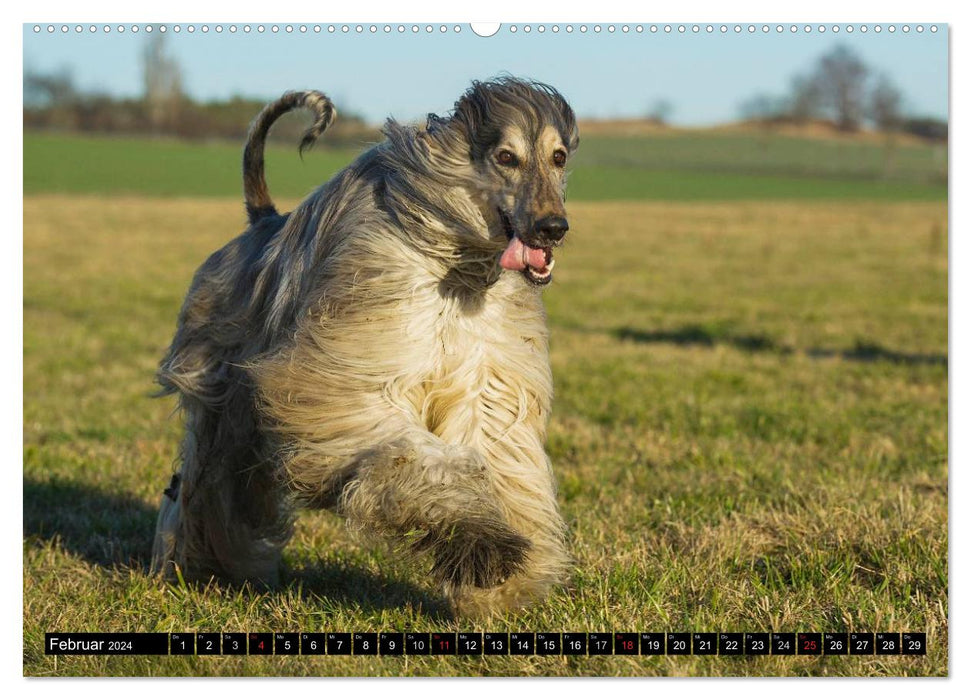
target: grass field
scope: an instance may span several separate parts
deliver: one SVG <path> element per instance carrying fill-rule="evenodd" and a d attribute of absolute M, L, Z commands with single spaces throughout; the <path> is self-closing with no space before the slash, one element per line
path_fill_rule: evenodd
<path fill-rule="evenodd" d="M 549 444 L 577 563 L 570 587 L 530 610 L 485 621 L 453 620 L 420 571 L 355 541 L 331 514 L 306 514 L 286 555 L 283 585 L 272 592 L 163 586 L 146 575 L 157 504 L 176 453 L 179 428 L 171 400 L 151 400 L 153 370 L 173 331 L 177 311 L 195 266 L 242 227 L 234 155 L 217 178 L 208 162 L 218 151 L 158 145 L 159 168 L 123 167 L 123 147 L 109 161 L 87 160 L 84 149 L 49 148 L 56 142 L 29 138 L 25 146 L 24 270 L 24 673 L 40 675 L 946 675 L 948 634 L 947 503 L 947 212 L 940 185 L 897 183 L 916 195 L 895 201 L 774 201 L 786 188 L 736 202 L 590 202 L 571 190 L 571 232 L 547 298 L 556 394 Z M 926 657 L 368 657 L 334 658 L 44 657 L 45 631 L 926 631 L 929 651 Z M 169 195 L 189 191 L 223 198 L 78 194 L 112 188 L 137 169 L 135 189 L 167 182 Z M 297 195 L 301 186 L 280 172 L 270 174 L 275 190 Z"/>
<path fill-rule="evenodd" d="M 576 157 L 571 163 L 570 198 L 585 201 L 801 200 L 940 201 L 947 197 L 947 153 L 943 146 L 900 144 L 890 154 L 880 142 L 800 138 L 752 133 L 678 132 L 650 139 L 600 135 L 584 137 Z M 218 143 L 190 144 L 173 141 L 26 133 L 24 143 L 24 193 L 141 194 L 171 196 L 240 196 L 241 144 Z M 358 149 L 344 150 L 322 147 L 307 153 L 301 162 L 295 147 L 269 146 L 267 156 L 268 179 L 277 196 L 302 197 L 355 157 Z"/>

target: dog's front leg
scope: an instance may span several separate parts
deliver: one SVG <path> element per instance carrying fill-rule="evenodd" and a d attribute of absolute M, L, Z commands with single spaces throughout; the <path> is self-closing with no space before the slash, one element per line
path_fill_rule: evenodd
<path fill-rule="evenodd" d="M 355 456 L 343 471 L 351 475 L 343 489 L 338 508 L 354 529 L 404 540 L 416 551 L 430 551 L 433 558 L 433 574 L 449 590 L 471 586 L 482 588 L 498 585 L 519 570 L 525 561 L 530 542 L 511 528 L 499 507 L 487 469 L 481 456 L 473 449 L 445 444 L 429 432 L 417 431 L 382 443 Z"/>

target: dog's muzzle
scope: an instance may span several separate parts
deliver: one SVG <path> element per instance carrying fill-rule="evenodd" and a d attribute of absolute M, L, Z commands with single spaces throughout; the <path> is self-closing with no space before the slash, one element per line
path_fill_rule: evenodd
<path fill-rule="evenodd" d="M 501 216 L 509 242 L 500 259 L 500 266 L 507 270 L 521 271 L 528 281 L 537 285 L 545 285 L 552 281 L 552 272 L 555 262 L 553 258 L 552 248 L 560 244 L 569 228 L 569 224 L 566 218 L 561 216 L 547 216 L 537 220 L 527 235 L 521 235 L 515 230 L 510 218 L 504 212 L 500 211 Z"/>
<path fill-rule="evenodd" d="M 533 227 L 533 234 L 536 240 L 540 243 L 540 247 L 546 247 L 559 244 L 569 229 L 569 224 L 566 218 L 561 216 L 547 216 L 538 220 Z"/>

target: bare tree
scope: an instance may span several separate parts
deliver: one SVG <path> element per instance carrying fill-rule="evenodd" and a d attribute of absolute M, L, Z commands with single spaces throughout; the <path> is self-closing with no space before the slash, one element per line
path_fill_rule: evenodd
<path fill-rule="evenodd" d="M 877 83 L 871 91 L 868 109 L 868 116 L 879 129 L 886 132 L 895 131 L 901 124 L 901 111 L 902 95 L 893 82 L 885 75 L 881 75 Z"/>
<path fill-rule="evenodd" d="M 789 116 L 797 123 L 803 124 L 821 115 L 823 99 L 823 88 L 817 75 L 811 76 L 796 76 L 791 83 L 791 94 L 788 107 Z"/>
<path fill-rule="evenodd" d="M 181 70 L 176 62 L 167 55 L 164 34 L 157 32 L 150 35 L 143 55 L 144 65 L 145 100 L 150 124 L 156 129 L 172 125 L 177 119 L 182 96 Z"/>
<path fill-rule="evenodd" d="M 820 58 L 815 77 L 821 90 L 822 104 L 832 110 L 838 129 L 845 131 L 854 131 L 858 129 L 864 116 L 866 94 L 865 90 L 868 70 L 864 63 L 854 53 L 844 46 L 839 46 Z"/>

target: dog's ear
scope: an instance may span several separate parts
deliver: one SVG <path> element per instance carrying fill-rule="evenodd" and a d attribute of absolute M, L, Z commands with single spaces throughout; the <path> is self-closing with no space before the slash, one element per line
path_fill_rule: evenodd
<path fill-rule="evenodd" d="M 571 153 L 575 151 L 579 144 L 579 130 L 575 114 L 572 108 L 564 97 L 556 90 L 548 86 L 544 86 L 544 89 L 554 102 L 554 108 L 559 114 L 559 127 L 563 141 Z"/>
<path fill-rule="evenodd" d="M 490 117 L 492 109 L 489 86 L 478 81 L 474 81 L 471 86 L 455 104 L 450 123 L 460 129 L 469 145 L 471 160 L 476 160 L 482 157 L 486 150 L 499 139 L 499 130 L 493 125 Z"/>
<path fill-rule="evenodd" d="M 566 141 L 569 151 L 572 153 L 576 151 L 579 145 L 580 138 L 579 137 L 579 129 L 575 119 L 572 123 L 572 128 Z M 572 108 L 570 111 L 572 116 Z"/>
<path fill-rule="evenodd" d="M 471 142 L 466 132 L 465 125 L 453 117 L 442 117 L 433 113 L 428 113 L 425 130 L 416 133 L 416 139 L 424 144 L 430 161 L 445 165 L 447 171 L 454 173 L 456 169 L 469 164 L 473 160 Z"/>
<path fill-rule="evenodd" d="M 474 81 L 471 86 L 459 99 L 454 106 L 451 121 L 462 127 L 470 143 L 485 118 L 485 105 L 480 82 Z"/>

